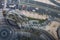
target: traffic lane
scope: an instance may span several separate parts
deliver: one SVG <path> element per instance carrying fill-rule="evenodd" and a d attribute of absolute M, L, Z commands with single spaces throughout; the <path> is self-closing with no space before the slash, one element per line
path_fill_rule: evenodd
<path fill-rule="evenodd" d="M 53 9 L 60 10 L 60 7 L 52 5 L 47 4 L 40 2 L 34 1 L 30 1 L 29 3 L 38 5 L 46 7 Z"/>
<path fill-rule="evenodd" d="M 30 7 L 28 6 L 35 7 L 45 9 L 58 12 L 60 13 L 60 11 L 52 8 L 45 7 L 45 5 L 43 6 L 30 3 L 29 6 L 27 4 L 26 6 Z"/>
<path fill-rule="evenodd" d="M 60 15 L 57 14 L 60 14 L 56 12 L 58 11 L 53 11 L 46 9 L 38 8 L 38 11 L 36 8 L 32 7 L 26 7 L 27 11 L 32 11 L 33 13 L 33 9 L 35 13 L 36 12 L 40 14 L 52 15 L 50 16 L 55 17 L 56 17 L 60 18 Z M 22 7 L 21 6 L 21 8 L 22 8 Z"/>
<path fill-rule="evenodd" d="M 60 14 L 55 11 L 48 10 L 40 8 L 38 9 L 40 10 L 37 10 L 33 7 L 28 7 L 27 10 L 30 11 L 36 10 L 34 11 L 40 14 L 52 15 L 50 16 L 55 17 L 56 17 L 60 18 L 60 15 L 57 14 Z"/>
<path fill-rule="evenodd" d="M 59 9 L 60 9 L 60 7 L 56 7 L 57 6 L 49 7 L 52 5 L 48 6 L 50 5 L 45 5 L 44 3 L 40 5 L 37 5 L 37 3 L 35 4 L 30 3 L 29 6 L 34 6 L 35 7 L 36 6 L 40 8 L 47 9 L 54 11 L 60 12 L 59 10 L 56 10 Z M 15 9 L 13 8 L 17 9 L 16 8 L 21 10 L 23 5 L 19 5 L 19 6 L 12 8 Z M 24 6 L 28 6 L 26 3 Z M 57 8 L 55 9 L 53 8 Z M 39 3 L 40 3 L 40 2 L 39 1 Z M 24 9 L 25 9 L 25 8 L 24 7 Z"/>
<path fill-rule="evenodd" d="M 7 25 L 4 19 L 1 8 L 0 10 L 0 25 Z"/>
<path fill-rule="evenodd" d="M 1 3 L 0 5 L 0 9 L 2 9 L 4 7 Z"/>
<path fill-rule="evenodd" d="M 52 16 L 60 17 L 57 13 L 57 11 L 56 12 L 55 11 L 54 12 L 50 10 L 48 8 L 45 8 L 45 9 L 39 8 L 39 10 L 35 10 L 35 8 L 34 7 L 27 7 L 27 9 L 29 11 L 35 10 L 35 12 L 41 13 L 40 14 L 47 14 Z M 44 6 L 46 5 L 43 4 Z M 22 6 L 21 9 L 22 9 Z M 40 2 L 39 2 L 40 3 Z M 42 4 L 41 5 L 42 5 Z M 47 9 L 47 10 L 46 10 Z"/>
<path fill-rule="evenodd" d="M 60 2 L 59 4 L 56 0 L 48 0 L 55 4 L 59 6 L 60 6 Z"/>

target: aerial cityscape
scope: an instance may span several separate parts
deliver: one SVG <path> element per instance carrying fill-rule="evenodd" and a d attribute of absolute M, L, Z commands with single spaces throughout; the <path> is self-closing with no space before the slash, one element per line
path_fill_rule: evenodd
<path fill-rule="evenodd" d="M 0 40 L 60 40 L 60 0 L 0 0 Z"/>

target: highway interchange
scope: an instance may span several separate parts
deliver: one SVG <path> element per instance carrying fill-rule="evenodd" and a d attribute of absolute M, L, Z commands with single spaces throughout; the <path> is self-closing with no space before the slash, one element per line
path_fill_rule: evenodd
<path fill-rule="evenodd" d="M 44 14 L 49 15 L 51 17 L 42 24 L 41 24 L 40 29 L 41 29 L 41 26 L 46 27 L 46 29 L 44 28 L 43 29 L 48 31 L 48 30 L 52 30 L 50 32 L 52 32 L 53 34 L 52 35 L 54 36 L 53 34 L 55 34 L 55 33 L 53 33 L 53 31 L 56 32 L 56 28 L 57 28 L 57 26 L 59 26 L 60 25 L 60 7 L 59 6 L 53 6 L 53 5 L 46 4 L 41 2 L 31 1 L 30 2 L 22 5 L 22 4 L 19 5 L 19 8 L 17 9 L 22 10 L 23 9 L 24 10 L 28 11 L 28 12 L 35 12 L 38 13 L 40 16 L 41 14 L 44 15 Z M 2 10 L 0 10 L 1 12 L 0 13 L 1 15 L 0 15 L 0 22 L 1 22 L 0 25 L 6 25 L 7 23 L 6 23 L 7 21 L 5 21 L 3 15 L 2 15 Z M 25 8 L 22 8 L 22 6 L 24 5 L 25 6 Z M 57 40 L 59 38 L 55 37 L 56 39 Z M 54 25 L 55 27 L 53 27 Z M 35 28 L 38 29 L 38 28 Z M 27 4 L 29 4 L 27 5 Z M 33 11 L 33 10 L 35 10 Z M 25 27 L 25 25 L 24 26 Z M 57 36 L 55 35 L 55 36 Z M 22 9 L 21 8 L 22 8 Z M 55 24 L 56 23 L 56 24 Z M 29 26 L 30 27 L 30 26 Z M 35 26 L 34 26 L 35 27 Z"/>
<path fill-rule="evenodd" d="M 26 9 L 29 11 L 36 10 L 34 11 L 41 14 L 45 14 L 50 15 L 55 17 L 60 18 L 60 7 L 58 6 L 51 5 L 40 2 L 34 1 L 28 1 L 30 2 L 22 5 L 27 5 Z M 21 9 L 21 5 L 23 4 L 19 4 L 19 8 L 16 6 L 16 8 L 20 9 Z M 54 0 L 52 0 L 53 3 Z M 35 9 L 38 8 L 38 10 Z M 51 0 L 50 0 L 50 1 L 51 1 Z"/>
<path fill-rule="evenodd" d="M 17 8 L 21 10 L 22 6 L 23 5 L 27 6 L 22 10 L 25 10 L 33 12 L 34 11 L 32 10 L 36 10 L 34 12 L 36 12 L 36 13 L 44 15 L 45 14 L 50 16 L 49 21 L 50 19 L 50 21 L 55 20 L 60 22 L 59 20 L 56 20 L 56 18 L 60 18 L 60 7 L 47 4 L 41 2 L 33 1 L 29 1 L 29 3 L 21 4 L 19 4 L 19 8 Z M 49 22 L 48 20 L 46 24 L 49 24 L 47 23 Z M 38 9 L 36 9 L 36 8 L 37 8 Z"/>
<path fill-rule="evenodd" d="M 45 14 L 50 16 L 50 18 L 46 21 L 45 25 L 46 25 L 51 21 L 55 20 L 59 22 L 60 22 L 60 21 L 55 18 L 60 18 L 60 7 L 47 4 L 41 2 L 33 1 L 28 2 L 30 3 L 23 4 L 23 5 L 27 6 L 22 10 L 25 10 L 33 12 L 34 11 L 32 10 L 36 10 L 34 12 L 36 12 L 36 13 L 44 15 Z M 19 8 L 17 8 L 21 10 L 22 6 L 22 4 L 19 4 Z M 38 9 L 36 9 L 36 8 L 37 8 Z"/>

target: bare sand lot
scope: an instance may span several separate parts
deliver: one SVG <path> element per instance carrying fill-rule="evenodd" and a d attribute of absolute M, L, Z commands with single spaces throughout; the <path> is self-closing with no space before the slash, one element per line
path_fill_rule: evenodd
<path fill-rule="evenodd" d="M 46 19 L 50 17 L 47 15 L 40 15 L 37 13 L 33 12 L 23 11 L 25 10 L 21 11 L 22 13 L 23 14 L 28 17 L 39 19 Z"/>

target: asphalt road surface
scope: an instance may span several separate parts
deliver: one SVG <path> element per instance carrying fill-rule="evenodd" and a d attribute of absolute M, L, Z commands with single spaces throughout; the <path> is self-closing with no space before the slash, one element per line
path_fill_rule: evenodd
<path fill-rule="evenodd" d="M 46 4 L 41 2 L 31 1 L 32 2 L 28 2 L 30 3 L 30 7 L 27 7 L 28 12 L 29 11 L 32 11 L 34 8 L 34 11 L 36 7 L 37 7 L 40 9 L 35 11 L 38 13 L 50 15 L 53 17 L 55 17 L 60 18 L 60 15 L 57 14 L 60 14 L 60 7 L 55 6 Z M 33 6 L 32 7 L 32 5 L 33 5 Z"/>
<path fill-rule="evenodd" d="M 2 10 L 0 8 L 0 26 L 5 25 L 7 25 L 2 14 Z"/>

